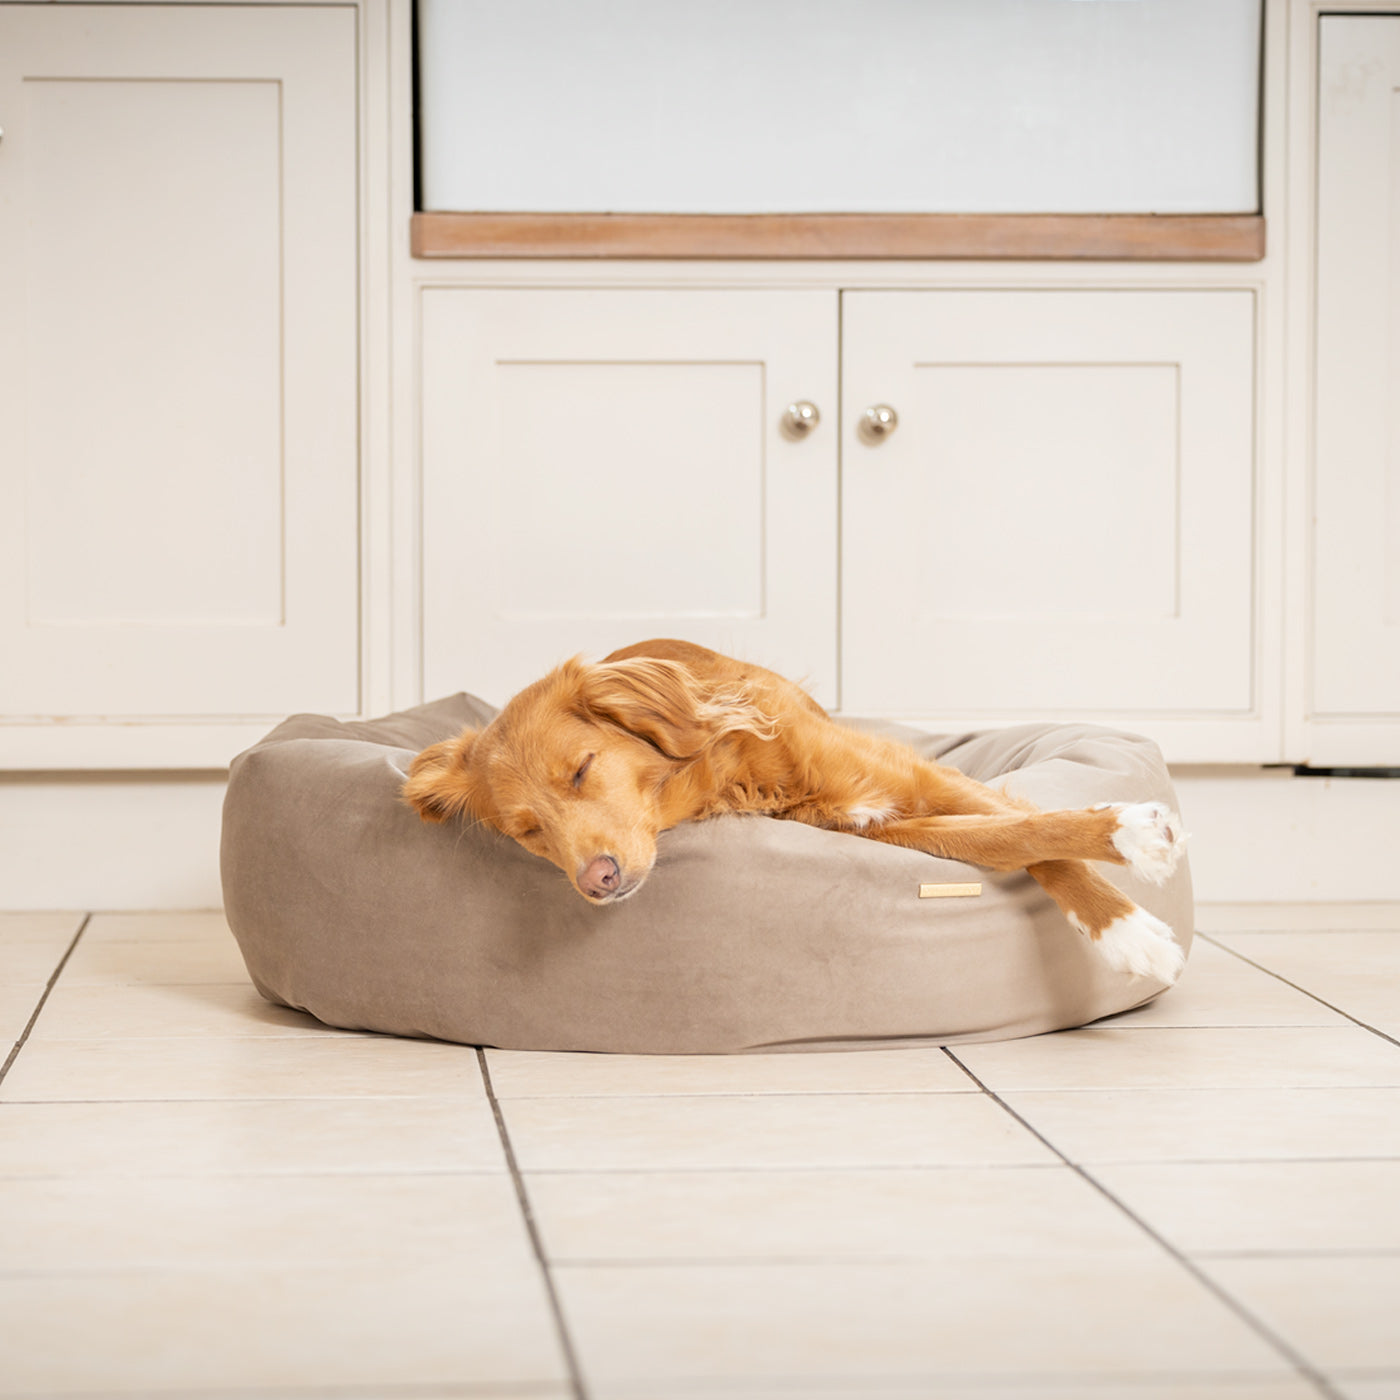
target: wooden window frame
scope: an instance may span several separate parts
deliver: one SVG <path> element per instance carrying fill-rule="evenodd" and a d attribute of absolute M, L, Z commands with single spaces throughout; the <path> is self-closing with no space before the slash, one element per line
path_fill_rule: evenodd
<path fill-rule="evenodd" d="M 411 250 L 417 258 L 837 259 L 1089 260 L 1249 262 L 1264 258 L 1265 222 L 1261 215 L 1059 215 L 907 214 L 642 214 L 507 212 L 418 212 L 412 219 Z"/>

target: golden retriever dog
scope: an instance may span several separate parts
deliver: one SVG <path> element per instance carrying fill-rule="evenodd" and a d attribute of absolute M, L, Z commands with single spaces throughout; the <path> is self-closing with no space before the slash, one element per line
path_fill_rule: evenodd
<path fill-rule="evenodd" d="M 837 725 L 802 688 L 776 674 L 685 642 L 658 640 L 627 647 L 595 665 L 571 660 L 515 696 L 487 726 L 430 746 L 414 758 L 403 795 L 426 821 L 464 816 L 488 824 L 562 870 L 582 897 L 599 906 L 634 897 L 654 865 L 659 834 L 679 824 L 725 813 L 763 814 L 898 845 L 1000 871 L 1026 869 L 1113 968 L 1173 983 L 1185 959 L 1169 928 L 1118 890 L 1084 862 L 1113 862 L 1159 884 L 1176 868 L 1185 840 L 1178 817 L 1162 803 L 1104 804 L 1081 810 L 1044 811 L 985 786 L 952 768 L 925 761 L 904 745 Z"/>

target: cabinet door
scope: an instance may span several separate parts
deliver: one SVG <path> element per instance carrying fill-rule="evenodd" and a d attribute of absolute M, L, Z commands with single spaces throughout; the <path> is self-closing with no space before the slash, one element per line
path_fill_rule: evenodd
<path fill-rule="evenodd" d="M 627 643 L 674 635 L 808 678 L 820 696 L 835 699 L 837 297 L 827 292 L 429 289 L 422 300 L 423 412 L 424 686 L 430 696 L 465 686 L 498 703 L 558 662 L 580 652 L 595 658 Z M 816 404 L 822 420 L 800 438 L 783 432 L 784 410 L 798 399 Z"/>
<path fill-rule="evenodd" d="M 1254 701 L 1253 297 L 1250 292 L 943 291 L 847 294 L 844 313 L 843 466 L 843 703 L 848 709 L 962 723 L 1071 715 L 1120 722 L 1173 737 L 1168 752 L 1180 759 L 1241 755 L 1226 737 L 1230 722 L 1248 718 Z M 861 414 L 876 403 L 895 408 L 899 425 L 874 445 L 861 436 Z"/>
<path fill-rule="evenodd" d="M 1316 444 L 1314 499 L 1309 760 L 1317 764 L 1400 764 L 1400 140 L 1400 104 L 1400 16 L 1324 16 L 1320 22 Z"/>
<path fill-rule="evenodd" d="M 299 707 L 353 712 L 358 706 L 356 32 L 351 8 L 0 5 L 0 608 L 0 710 L 7 718 L 144 720 L 268 716 Z"/>

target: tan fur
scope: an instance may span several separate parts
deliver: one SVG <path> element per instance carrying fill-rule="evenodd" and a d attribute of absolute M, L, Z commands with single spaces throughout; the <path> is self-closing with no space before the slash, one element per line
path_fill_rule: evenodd
<path fill-rule="evenodd" d="M 427 821 L 466 816 L 488 823 L 560 868 L 592 902 L 611 902 L 636 892 L 653 866 L 660 831 L 722 813 L 759 813 L 837 830 L 1003 871 L 1025 868 L 1090 938 L 1137 907 L 1083 863 L 1090 860 L 1125 863 L 1112 840 L 1120 824 L 1114 808 L 1045 812 L 996 792 L 951 768 L 924 761 L 901 745 L 836 725 L 807 693 L 781 676 L 681 641 L 650 641 L 615 653 L 596 666 L 572 660 L 515 696 L 489 725 L 427 748 L 415 758 L 403 794 Z M 601 857 L 616 861 L 617 886 L 603 894 L 580 885 Z"/>

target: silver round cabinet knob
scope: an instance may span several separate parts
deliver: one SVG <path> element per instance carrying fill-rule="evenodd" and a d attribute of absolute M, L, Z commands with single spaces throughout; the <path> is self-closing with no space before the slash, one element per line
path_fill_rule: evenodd
<path fill-rule="evenodd" d="M 858 433 L 868 444 L 877 445 L 884 441 L 898 427 L 898 416 L 894 408 L 885 404 L 877 404 L 865 409 L 858 423 Z"/>
<path fill-rule="evenodd" d="M 801 400 L 789 405 L 783 414 L 782 429 L 786 435 L 794 439 L 800 439 L 808 435 L 820 422 L 820 414 L 816 405 L 809 401 Z"/>

